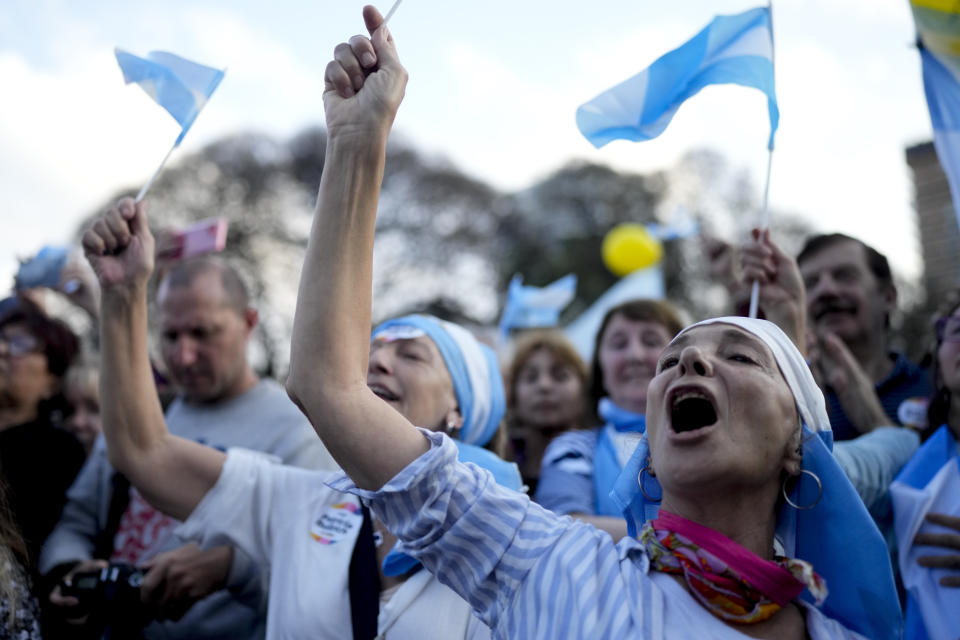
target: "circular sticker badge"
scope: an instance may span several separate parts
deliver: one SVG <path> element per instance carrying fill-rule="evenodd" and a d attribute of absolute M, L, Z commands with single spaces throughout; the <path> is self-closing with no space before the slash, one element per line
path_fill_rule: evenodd
<path fill-rule="evenodd" d="M 899 406 L 897 412 L 898 419 L 904 426 L 908 426 L 917 429 L 923 429 L 926 425 L 927 417 L 928 399 L 921 397 L 905 399 Z"/>
<path fill-rule="evenodd" d="M 322 544 L 332 545 L 347 537 L 355 529 L 359 529 L 363 520 L 360 506 L 352 502 L 341 502 L 328 507 L 312 522 L 310 529 L 310 535 L 316 541 Z"/>

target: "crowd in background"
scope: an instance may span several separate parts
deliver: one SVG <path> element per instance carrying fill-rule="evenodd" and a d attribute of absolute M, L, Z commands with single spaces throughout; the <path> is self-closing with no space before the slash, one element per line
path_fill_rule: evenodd
<path fill-rule="evenodd" d="M 306 366 L 327 386 L 338 386 L 339 351 L 295 367 L 293 385 L 261 378 L 247 361 L 247 346 L 259 316 L 242 279 L 228 261 L 211 255 L 171 262 L 155 273 L 153 244 L 141 206 L 127 200 L 103 214 L 83 239 L 93 270 L 76 263 L 56 287 L 15 290 L 0 303 L 0 638 L 217 638 L 298 637 L 485 638 L 531 626 L 543 609 L 549 627 L 562 614 L 486 562 L 499 537 L 511 509 L 526 509 L 515 535 L 540 531 L 566 554 L 543 562 L 558 573 L 595 545 L 637 538 L 631 522 L 657 522 L 657 504 L 676 497 L 669 468 L 654 469 L 652 459 L 635 460 L 639 447 L 656 449 L 648 422 L 663 394 L 651 382 L 672 367 L 708 376 L 714 361 L 687 350 L 672 360 L 663 353 L 679 340 L 716 340 L 702 328 L 684 329 L 683 313 L 664 300 L 631 300 L 606 311 L 588 365 L 558 329 L 518 330 L 501 360 L 465 327 L 413 313 L 364 330 L 365 386 L 377 399 L 368 415 L 373 422 L 385 406 L 429 432 L 430 452 L 401 472 L 386 455 L 379 483 L 356 451 L 373 460 L 412 441 L 386 431 L 382 441 L 320 443 L 325 419 L 353 424 L 353 415 L 331 400 L 321 412 L 297 391 Z M 875 610 L 877 620 L 903 611 L 908 638 L 935 638 L 952 624 L 937 595 L 960 587 L 960 505 L 936 498 L 911 511 L 911 492 L 957 477 L 943 472 L 960 458 L 960 297 L 946 301 L 931 325 L 930 368 L 922 368 L 891 348 L 888 335 L 898 296 L 886 258 L 857 239 L 838 234 L 812 236 L 797 257 L 785 254 L 767 232 L 758 232 L 739 248 L 741 285 L 759 282 L 761 313 L 784 335 L 748 322 L 745 332 L 763 336 L 808 433 L 796 454 L 832 427 L 832 459 L 887 548 L 880 561 L 896 586 L 897 612 Z M 427 550 L 428 527 L 397 506 L 427 490 L 399 486 L 429 471 L 476 488 L 475 494 L 423 498 L 432 509 L 441 501 L 482 532 L 469 537 L 452 522 L 442 551 Z M 43 303 L 59 293 L 92 318 L 92 332 L 79 336 Z M 670 419 L 706 428 L 718 419 L 719 408 L 680 398 Z M 457 500 L 485 501 L 490 495 L 501 501 L 505 512 L 477 525 Z M 621 629 L 623 611 L 599 608 L 588 613 L 597 629 Z M 147 290 L 154 279 L 155 353 L 147 352 Z M 801 607 L 810 637 L 834 637 L 833 628 Z M 808 469 L 800 466 L 773 495 L 779 509 Z M 829 422 L 815 429 L 819 416 L 806 375 L 821 389 Z M 602 577 L 615 562 L 598 550 L 596 564 L 575 571 Z M 857 555 L 867 542 L 850 537 L 822 542 Z M 629 505 L 618 499 L 622 478 L 632 473 L 636 490 Z M 644 552 L 653 563 L 662 549 L 652 528 Z M 336 266 L 336 250 L 315 250 L 325 268 Z M 327 335 L 329 318 L 317 316 L 308 330 Z M 360 63 L 339 52 L 335 61 L 348 71 Z M 798 513 L 827 498 L 824 485 Z M 294 336 L 293 354 L 315 347 Z M 339 466 L 358 484 L 337 484 Z M 745 619 L 725 617 L 699 601 L 712 615 L 741 625 Z M 512 547 L 501 558 L 526 562 Z M 801 356 L 803 373 L 787 373 Z M 601 588 L 584 578 L 584 592 Z M 579 548 L 570 537 L 594 541 Z"/>

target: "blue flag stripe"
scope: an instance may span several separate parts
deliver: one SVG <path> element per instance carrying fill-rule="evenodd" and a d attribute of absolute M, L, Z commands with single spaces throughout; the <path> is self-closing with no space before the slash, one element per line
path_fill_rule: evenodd
<path fill-rule="evenodd" d="M 224 75 L 223 71 L 195 63 L 166 52 L 152 52 L 144 59 L 117 48 L 115 54 L 126 83 L 137 83 L 182 126 L 182 130 L 174 145 L 180 143 L 209 97 L 218 86 Z"/>
<path fill-rule="evenodd" d="M 774 134 L 779 124 L 779 112 L 775 95 L 772 37 L 770 14 L 768 8 L 756 8 L 737 15 L 719 16 L 687 43 L 661 57 L 646 70 L 603 93 L 578 109 L 577 125 L 590 142 L 598 147 L 616 139 L 639 141 L 652 139 L 663 132 L 683 102 L 710 84 L 737 84 L 758 89 L 767 95 L 771 132 L 768 145 L 772 150 Z"/>

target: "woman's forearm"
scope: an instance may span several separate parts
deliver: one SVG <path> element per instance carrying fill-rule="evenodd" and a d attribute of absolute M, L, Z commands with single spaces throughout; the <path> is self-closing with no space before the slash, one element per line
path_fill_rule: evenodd
<path fill-rule="evenodd" d="M 368 7 L 363 14 L 372 39 L 353 39 L 350 45 L 341 45 L 326 70 L 324 99 L 328 129 L 326 159 L 298 294 L 291 348 L 291 371 L 286 385 L 291 398 L 301 407 L 334 458 L 361 488 L 377 489 L 428 448 L 425 440 L 402 416 L 377 397 L 365 386 L 369 348 L 373 245 L 377 206 L 383 176 L 387 138 L 406 83 L 406 72 L 400 64 L 392 42 L 376 10 Z M 361 59 L 376 60 L 375 64 L 361 64 Z"/>
<path fill-rule="evenodd" d="M 125 475 L 149 502 L 162 511 L 178 519 L 185 519 L 216 481 L 222 467 L 224 454 L 214 449 L 172 435 L 168 432 L 156 390 L 147 347 L 147 313 L 146 292 L 139 287 L 135 291 L 106 293 L 103 297 L 101 331 L 101 388 L 103 428 L 111 464 Z"/>

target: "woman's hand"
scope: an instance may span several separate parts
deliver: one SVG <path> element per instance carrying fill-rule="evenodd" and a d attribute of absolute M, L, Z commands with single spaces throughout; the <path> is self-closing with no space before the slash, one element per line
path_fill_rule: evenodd
<path fill-rule="evenodd" d="M 400 63 L 392 37 L 383 22 L 383 18 L 377 9 L 367 5 L 362 13 L 370 38 L 358 35 L 351 38 L 349 43 L 342 43 L 335 48 L 333 60 L 327 65 L 325 73 L 325 88 L 323 96 L 328 134 L 331 141 L 355 138 L 359 141 L 369 138 L 372 131 L 387 135 L 403 97 L 407 80 L 407 72 Z"/>
<path fill-rule="evenodd" d="M 953 530 L 953 532 L 943 533 L 926 532 L 917 534 L 914 540 L 914 545 L 934 546 L 951 553 L 932 555 L 919 556 L 917 562 L 920 566 L 932 568 L 954 569 L 956 574 L 942 577 L 938 583 L 942 586 L 947 587 L 960 588 L 960 517 L 937 513 L 928 513 L 925 518 L 929 522 Z"/>
<path fill-rule="evenodd" d="M 806 307 L 805 290 L 798 266 L 795 260 L 784 252 L 771 240 L 769 230 L 753 229 L 752 240 L 741 247 L 741 276 L 745 285 L 751 285 L 754 281 L 759 283 L 759 303 L 766 317 L 779 326 L 793 341 L 801 352 L 806 354 Z"/>
<path fill-rule="evenodd" d="M 154 239 L 148 227 L 143 203 L 137 203 L 131 198 L 124 198 L 97 219 L 83 235 L 82 244 L 86 257 L 93 269 L 104 292 L 119 291 L 144 290 L 154 266 Z"/>

